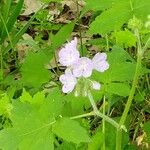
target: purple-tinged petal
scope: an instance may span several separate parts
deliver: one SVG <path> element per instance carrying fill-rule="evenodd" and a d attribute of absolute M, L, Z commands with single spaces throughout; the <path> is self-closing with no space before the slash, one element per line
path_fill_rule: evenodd
<path fill-rule="evenodd" d="M 63 85 L 62 90 L 64 93 L 68 93 L 72 91 L 73 91 L 73 90 L 77 83 L 77 79 L 72 75 L 72 73 L 67 71 L 65 74 L 61 75 L 59 79 L 60 81 Z"/>
<path fill-rule="evenodd" d="M 86 57 L 81 57 L 78 61 L 77 63 L 72 66 L 73 74 L 75 77 L 83 77 L 81 76 L 86 77 L 90 77 L 92 73 L 93 67 L 92 61 L 88 58 Z"/>
<path fill-rule="evenodd" d="M 75 86 L 73 84 L 69 85 L 70 84 L 64 84 L 62 88 L 63 93 L 69 93 L 73 91 Z"/>
<path fill-rule="evenodd" d="M 101 72 L 102 72 L 106 71 L 109 67 L 109 65 L 107 61 L 106 62 L 107 57 L 106 53 L 97 53 L 93 58 L 92 60 L 93 64 L 93 68 L 98 71 Z"/>
<path fill-rule="evenodd" d="M 105 53 L 99 53 L 95 54 L 95 55 L 92 60 L 93 61 L 96 63 L 97 62 L 102 61 L 107 59 L 107 54 Z"/>
<path fill-rule="evenodd" d="M 79 58 L 80 55 L 78 50 L 77 49 L 77 38 L 73 38 L 75 39 L 73 40 L 69 43 L 66 44 L 65 47 L 60 50 L 58 55 L 59 57 L 59 62 L 64 66 L 70 66 L 77 62 Z"/>
<path fill-rule="evenodd" d="M 59 78 L 59 81 L 63 84 L 67 83 L 66 82 L 66 77 L 64 73 L 63 76 L 62 74 Z"/>
<path fill-rule="evenodd" d="M 106 71 L 109 67 L 109 65 L 107 61 L 102 61 L 99 63 L 94 65 L 94 69 L 100 72 L 102 72 Z"/>
<path fill-rule="evenodd" d="M 96 90 L 100 90 L 101 86 L 100 83 L 96 82 L 97 81 L 92 81 L 92 88 Z"/>

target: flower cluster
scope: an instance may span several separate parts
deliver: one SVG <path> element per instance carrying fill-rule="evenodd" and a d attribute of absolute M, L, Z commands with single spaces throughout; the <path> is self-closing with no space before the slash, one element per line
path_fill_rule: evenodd
<path fill-rule="evenodd" d="M 92 58 L 94 59 L 90 59 L 86 57 L 80 57 L 79 51 L 77 49 L 77 38 L 74 38 L 71 42 L 67 43 L 59 52 L 58 57 L 59 55 L 59 60 L 60 64 L 67 67 L 64 74 L 60 76 L 59 81 L 63 84 L 62 91 L 65 93 L 69 93 L 73 91 L 78 81 L 78 79 L 85 78 L 87 78 L 91 76 L 94 69 L 100 72 L 103 72 L 109 68 L 109 65 L 107 61 L 107 57 L 106 53 L 98 53 Z M 100 85 L 98 82 L 89 80 L 91 81 L 92 88 L 98 90 L 100 89 Z"/>

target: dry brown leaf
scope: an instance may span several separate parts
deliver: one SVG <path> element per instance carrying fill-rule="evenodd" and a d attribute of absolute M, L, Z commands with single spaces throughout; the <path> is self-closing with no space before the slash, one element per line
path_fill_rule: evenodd
<path fill-rule="evenodd" d="M 40 1 L 38 0 L 25 0 L 24 2 L 25 6 L 25 10 L 22 15 L 28 15 L 35 12 L 40 9 L 42 5 Z"/>

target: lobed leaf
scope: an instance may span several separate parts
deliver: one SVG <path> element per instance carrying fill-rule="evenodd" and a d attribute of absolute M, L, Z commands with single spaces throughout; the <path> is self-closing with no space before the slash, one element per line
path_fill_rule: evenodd
<path fill-rule="evenodd" d="M 21 98 L 23 102 L 17 101 L 13 102 L 13 108 L 11 116 L 11 119 L 13 126 L 2 130 L 0 132 L 0 149 L 9 150 L 17 150 L 15 149 L 24 150 L 42 150 L 40 149 L 49 150 L 47 149 L 53 150 L 54 148 L 54 144 L 53 146 L 54 139 L 53 134 L 51 130 L 51 126 L 55 123 L 55 117 L 59 114 L 61 110 L 63 105 L 61 101 L 60 101 L 62 98 L 60 94 L 56 92 L 52 91 L 54 92 L 50 93 L 52 95 L 51 99 L 47 98 L 44 98 L 44 94 L 41 96 L 43 94 L 39 93 L 38 93 L 33 97 L 32 101 L 36 101 L 38 102 L 39 95 L 44 99 L 42 103 L 39 105 L 31 104 L 27 102 L 26 101 L 27 96 L 26 98 L 27 93 L 24 92 Z"/>
<path fill-rule="evenodd" d="M 102 12 L 98 17 L 96 17 L 95 21 L 92 22 L 90 26 L 89 32 L 93 34 L 93 33 L 106 34 L 112 31 L 114 31 L 120 29 L 124 23 L 127 23 L 129 19 L 133 18 L 133 16 L 135 16 L 140 19 L 143 20 L 145 20 L 146 19 L 148 14 L 150 14 L 150 8 L 149 10 L 150 5 L 149 0 L 128 0 L 126 1 L 122 0 L 121 2 L 119 1 L 113 5 L 110 9 L 107 10 Z"/>
<path fill-rule="evenodd" d="M 50 61 L 49 57 L 44 54 L 44 52 L 38 52 L 36 53 L 30 52 L 25 59 L 25 60 L 21 68 L 22 80 L 23 84 L 26 86 L 35 87 L 39 87 L 43 84 L 49 81 L 50 77 L 50 73 L 45 67 L 46 64 L 47 66 L 49 59 Z"/>
<path fill-rule="evenodd" d="M 78 144 L 82 142 L 89 142 L 90 140 L 89 136 L 84 128 L 80 126 L 81 125 L 77 122 L 68 118 L 62 118 L 56 122 L 53 126 L 53 133 L 54 133 L 59 137 L 60 137 L 69 142 L 72 142 Z"/>

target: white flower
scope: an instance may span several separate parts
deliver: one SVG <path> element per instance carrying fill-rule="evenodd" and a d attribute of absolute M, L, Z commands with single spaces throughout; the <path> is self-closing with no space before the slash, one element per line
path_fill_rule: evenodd
<path fill-rule="evenodd" d="M 100 72 L 103 72 L 109 68 L 109 65 L 107 61 L 107 57 L 106 53 L 98 53 L 94 56 L 92 60 L 86 57 L 80 57 L 79 51 L 77 49 L 77 38 L 74 38 L 73 40 L 65 45 L 65 47 L 60 50 L 58 55 L 59 57 L 59 61 L 61 64 L 62 65 L 67 67 L 64 74 L 60 76 L 59 80 L 63 85 L 62 89 L 63 93 L 69 93 L 73 91 L 77 83 L 78 79 L 82 78 L 82 77 L 86 78 L 90 77 L 92 74 L 93 69 L 94 69 Z M 101 86 L 100 83 L 99 83 L 95 81 L 91 81 L 91 83 L 89 83 L 91 87 L 92 88 L 96 90 L 100 90 Z M 86 95 L 87 89 L 86 91 L 84 87 L 83 89 L 84 95 Z M 78 93 L 76 90 L 76 95 L 78 95 Z M 87 86 L 85 85 L 84 85 L 85 87 Z M 89 79 L 85 79 L 87 80 Z"/>
<path fill-rule="evenodd" d="M 72 66 L 73 74 L 75 77 L 86 77 L 84 78 L 89 77 L 90 77 L 92 73 L 93 67 L 92 61 L 88 58 L 86 57 L 81 57 L 78 61 L 77 63 L 76 63 Z"/>
<path fill-rule="evenodd" d="M 65 47 L 60 50 L 58 55 L 59 57 L 59 62 L 64 66 L 70 66 L 77 62 L 79 58 L 79 54 L 80 55 L 78 50 L 77 49 L 77 38 L 73 38 L 75 39 L 65 45 Z"/>
<path fill-rule="evenodd" d="M 100 83 L 96 82 L 97 81 L 92 81 L 92 88 L 96 90 L 100 90 L 101 86 Z"/>
<path fill-rule="evenodd" d="M 59 79 L 63 85 L 62 89 L 63 93 L 68 93 L 72 92 L 77 83 L 77 79 L 74 77 L 70 71 L 66 71 L 65 74 L 61 75 L 59 78 Z"/>
<path fill-rule="evenodd" d="M 93 68 L 98 71 L 101 72 L 102 72 L 106 71 L 109 67 L 109 65 L 107 61 L 106 62 L 107 57 L 106 53 L 97 53 L 93 58 L 92 60 L 93 64 Z"/>

